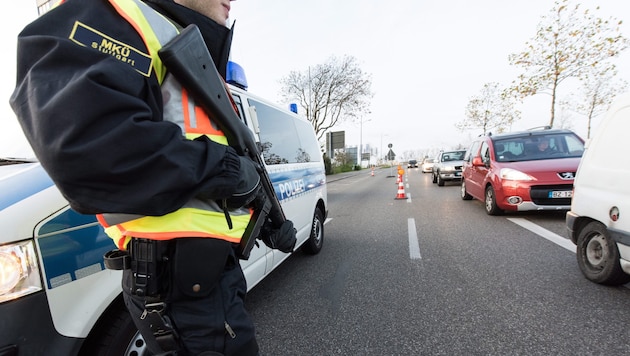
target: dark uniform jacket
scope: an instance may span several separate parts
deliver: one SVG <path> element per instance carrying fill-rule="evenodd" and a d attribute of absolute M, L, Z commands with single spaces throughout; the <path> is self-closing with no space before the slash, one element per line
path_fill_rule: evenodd
<path fill-rule="evenodd" d="M 114 9 L 107 0 L 68 0 L 28 25 L 18 36 L 17 85 L 10 102 L 27 137 L 42 165 L 75 210 L 91 214 L 109 212 L 149 215 L 161 215 L 176 210 L 193 197 L 200 194 L 217 199 L 229 197 L 235 189 L 240 163 L 234 150 L 203 137 L 192 141 L 185 139 L 179 126 L 162 120 L 162 100 L 160 87 L 154 73 L 146 75 L 151 70 L 142 56 L 148 52 L 138 33 Z M 146 0 L 149 5 L 184 27 L 190 23 L 198 25 L 220 72 L 224 76 L 233 31 L 171 0 Z M 104 39 L 127 45 L 136 50 L 117 57 L 117 47 L 106 53 L 90 47 L 90 42 Z M 81 31 L 73 31 L 77 23 Z"/>

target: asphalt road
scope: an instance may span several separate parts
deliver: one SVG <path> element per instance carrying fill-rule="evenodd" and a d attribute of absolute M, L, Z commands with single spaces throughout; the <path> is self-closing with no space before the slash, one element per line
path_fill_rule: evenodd
<path fill-rule="evenodd" d="M 566 237 L 563 213 L 520 213 L 495 217 L 486 215 L 481 202 L 460 200 L 458 183 L 447 184 L 443 188 L 431 183 L 430 175 L 413 168 L 405 176 L 405 199 L 396 199 L 398 187 L 389 170 L 376 170 L 374 177 L 367 171 L 328 177 L 329 220 L 325 227 L 325 246 L 319 255 L 311 256 L 297 252 L 268 277 L 248 293 L 247 305 L 255 321 L 262 355 L 630 355 L 630 330 L 626 324 L 630 318 L 630 291 L 627 286 L 607 287 L 594 284 L 583 278 L 577 266 L 574 249 Z"/>

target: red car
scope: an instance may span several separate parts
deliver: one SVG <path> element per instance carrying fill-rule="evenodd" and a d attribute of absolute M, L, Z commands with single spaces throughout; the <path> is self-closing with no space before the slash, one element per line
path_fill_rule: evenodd
<path fill-rule="evenodd" d="M 584 148 L 584 142 L 580 137 L 570 130 L 547 128 L 543 130 L 535 130 L 480 137 L 472 143 L 464 158 L 461 188 L 461 199 L 466 200 L 477 199 L 484 202 L 487 215 L 498 215 L 506 211 L 557 210 L 570 210 L 574 179 Z"/>

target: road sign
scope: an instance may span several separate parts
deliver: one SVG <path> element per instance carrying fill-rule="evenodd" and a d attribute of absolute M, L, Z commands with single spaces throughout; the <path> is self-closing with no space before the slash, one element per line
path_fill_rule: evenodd
<path fill-rule="evenodd" d="M 388 160 L 391 161 L 395 160 L 395 156 L 396 156 L 394 152 L 390 149 L 389 150 L 386 156 L 387 161 Z"/>
<path fill-rule="evenodd" d="M 339 131 L 337 132 L 331 132 L 327 133 L 328 146 L 331 150 L 334 149 L 341 149 L 345 147 L 345 131 Z"/>

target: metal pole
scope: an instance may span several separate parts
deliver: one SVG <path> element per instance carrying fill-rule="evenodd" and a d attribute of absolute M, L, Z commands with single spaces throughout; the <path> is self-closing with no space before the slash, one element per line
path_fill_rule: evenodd
<path fill-rule="evenodd" d="M 362 167 L 362 121 L 363 121 L 361 116 L 360 121 L 360 140 L 358 153 L 357 158 L 359 168 L 360 167 Z"/>

